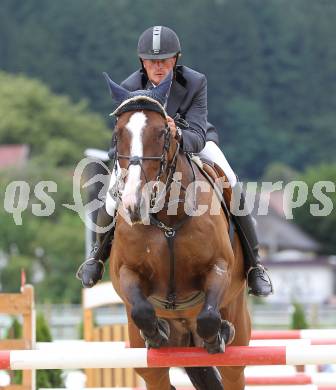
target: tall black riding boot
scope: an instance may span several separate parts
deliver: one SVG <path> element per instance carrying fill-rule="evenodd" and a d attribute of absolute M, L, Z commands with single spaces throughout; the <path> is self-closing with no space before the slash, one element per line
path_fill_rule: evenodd
<path fill-rule="evenodd" d="M 105 269 L 105 263 L 108 259 L 111 251 L 113 236 L 114 238 L 115 222 L 110 229 L 104 233 L 96 233 L 96 242 L 93 244 L 91 252 L 88 258 L 80 266 L 76 274 L 77 278 L 82 281 L 82 286 L 88 288 L 93 287 L 96 283 L 102 279 Z M 98 211 L 97 221 L 97 225 L 101 227 L 106 227 L 112 224 L 115 216 L 110 216 L 106 211 L 104 204 Z"/>
<path fill-rule="evenodd" d="M 273 292 L 273 287 L 270 278 L 261 262 L 259 254 L 259 245 L 255 229 L 255 225 L 252 216 L 249 214 L 245 216 L 233 216 L 243 247 L 245 265 L 247 272 L 248 293 L 257 296 L 265 297 Z"/>
<path fill-rule="evenodd" d="M 259 243 L 257 237 L 254 220 L 251 214 L 245 215 L 235 215 L 233 212 L 232 217 L 242 244 L 244 256 L 245 267 L 247 274 L 248 293 L 257 296 L 265 297 L 272 293 L 273 293 L 273 287 L 270 278 L 261 262 L 259 254 Z M 233 188 L 233 196 L 238 199 L 237 193 L 239 193 L 239 210 L 245 210 L 245 197 L 239 182 Z"/>

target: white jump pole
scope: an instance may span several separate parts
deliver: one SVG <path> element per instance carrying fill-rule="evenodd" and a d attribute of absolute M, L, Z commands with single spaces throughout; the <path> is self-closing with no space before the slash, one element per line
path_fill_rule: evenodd
<path fill-rule="evenodd" d="M 59 350 L 63 351 L 65 347 L 67 349 L 84 350 L 106 350 L 124 348 L 130 347 L 128 342 L 120 341 L 115 342 L 103 341 L 96 342 L 92 341 L 89 342 L 81 340 L 59 340 L 61 341 L 47 342 L 37 342 L 34 349 L 41 350 L 51 350 L 55 351 Z M 251 340 L 248 346 L 297 346 L 297 347 L 313 345 L 336 345 L 336 338 L 334 339 L 278 339 L 270 340 L 272 339 L 260 340 Z"/>
<path fill-rule="evenodd" d="M 96 350 L 101 351 L 118 349 L 125 348 L 129 348 L 129 343 L 124 341 L 100 341 L 94 342 L 96 341 L 71 340 L 59 340 L 61 341 L 45 342 L 37 342 L 35 346 L 35 350 L 48 351 L 61 351 L 73 349 L 78 351 L 89 350 Z"/>
<path fill-rule="evenodd" d="M 44 350 L 0 351 L 0 369 L 10 369 L 14 370 L 29 369 L 60 369 L 83 368 L 162 367 L 222 366 L 265 365 L 296 365 L 336 363 L 336 346 L 328 345 L 318 346 L 314 345 L 298 347 L 294 346 L 264 347 L 228 347 L 224 354 L 208 354 L 203 348 L 163 348 L 159 349 L 133 348 L 121 348 L 113 350 L 83 350 L 79 351 L 69 350 L 58 351 Z"/>
<path fill-rule="evenodd" d="M 245 390 L 336 390 L 336 386 L 327 387 L 323 386 L 311 385 L 297 385 L 281 386 L 277 385 L 271 386 L 273 385 L 267 386 L 245 386 Z M 133 388 L 127 387 L 117 387 L 109 388 L 105 387 L 103 388 L 95 388 L 75 389 L 78 390 L 147 390 L 142 387 Z M 174 387 L 178 390 L 194 390 L 194 387 L 182 386 L 184 387 L 176 386 Z M 53 389 L 54 390 L 67 390 L 63 388 Z M 45 389 L 41 388 L 38 390 L 51 390 L 49 389 Z"/>

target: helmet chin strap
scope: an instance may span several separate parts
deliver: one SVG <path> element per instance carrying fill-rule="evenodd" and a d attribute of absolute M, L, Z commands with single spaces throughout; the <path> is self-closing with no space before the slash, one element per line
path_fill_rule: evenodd
<path fill-rule="evenodd" d="M 176 74 L 176 68 L 178 60 L 181 56 L 181 53 L 180 52 L 176 54 L 175 57 L 176 60 L 175 63 L 173 70 L 174 78 Z"/>

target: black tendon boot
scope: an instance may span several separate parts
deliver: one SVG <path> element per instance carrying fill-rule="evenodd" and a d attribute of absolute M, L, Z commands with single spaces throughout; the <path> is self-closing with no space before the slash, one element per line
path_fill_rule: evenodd
<path fill-rule="evenodd" d="M 93 245 L 90 255 L 80 266 L 76 274 L 77 278 L 82 281 L 83 287 L 88 288 L 93 287 L 96 283 L 102 279 L 105 269 L 105 263 L 109 257 L 111 250 L 115 227 L 115 222 L 109 231 L 108 229 L 105 233 L 96 233 L 96 241 Z M 98 211 L 97 221 L 97 225 L 101 227 L 106 227 L 112 224 L 115 217 L 109 215 L 106 211 L 104 204 Z"/>
<path fill-rule="evenodd" d="M 244 216 L 239 216 L 233 215 L 233 219 L 237 228 L 237 231 L 241 241 L 243 248 L 245 267 L 247 274 L 248 293 L 252 295 L 266 297 L 273 292 L 273 287 L 270 278 L 261 262 L 259 254 L 259 244 L 256 233 L 254 218 L 249 214 Z M 245 198 L 243 193 L 241 191 L 240 198 L 240 210 L 244 209 L 245 203 Z"/>

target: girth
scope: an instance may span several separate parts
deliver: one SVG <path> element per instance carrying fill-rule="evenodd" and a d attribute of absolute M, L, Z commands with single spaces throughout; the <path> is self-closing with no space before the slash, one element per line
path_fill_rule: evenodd
<path fill-rule="evenodd" d="M 174 310 L 178 311 L 185 310 L 192 308 L 203 303 L 204 302 L 205 294 L 203 291 L 199 291 L 187 298 L 182 300 L 177 300 L 176 302 L 176 306 Z M 167 301 L 158 297 L 154 295 L 155 296 L 151 296 L 147 297 L 147 298 L 151 304 L 152 303 L 156 310 L 157 309 L 166 310 L 167 308 Z"/>

